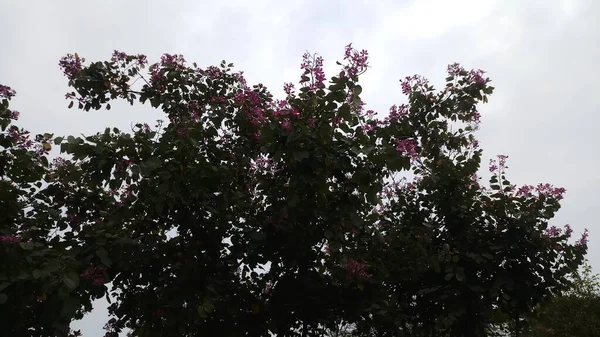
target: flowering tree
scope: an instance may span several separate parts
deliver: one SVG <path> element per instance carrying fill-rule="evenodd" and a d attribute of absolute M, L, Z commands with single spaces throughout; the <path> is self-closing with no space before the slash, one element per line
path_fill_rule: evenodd
<path fill-rule="evenodd" d="M 111 100 L 122 99 L 163 110 L 168 120 L 153 127 L 140 123 L 130 132 L 107 128 L 104 132 L 84 137 L 53 138 L 64 155 L 49 166 L 46 155 L 53 135 L 38 137 L 41 151 L 22 145 L 16 130 L 5 134 L 4 153 L 13 160 L 24 160 L 26 169 L 2 171 L 3 181 L 13 189 L 0 197 L 13 204 L 14 214 L 2 221 L 2 253 L 25 263 L 12 263 L 0 272 L 1 300 L 23 310 L 10 329 L 13 336 L 39 336 L 68 331 L 68 323 L 91 309 L 91 300 L 104 296 L 112 302 L 106 329 L 109 337 L 127 328 L 140 336 L 248 335 L 313 336 L 350 326 L 353 334 L 387 336 L 480 336 L 495 306 L 518 318 L 548 294 L 562 290 L 568 274 L 578 266 L 587 248 L 585 240 L 569 245 L 570 230 L 548 229 L 547 222 L 558 209 L 563 190 L 546 185 L 516 189 L 504 178 L 505 156 L 496 165 L 489 190 L 481 187 L 476 176 L 482 156 L 473 133 L 479 125 L 478 102 L 486 102 L 493 89 L 482 71 L 468 71 L 456 64 L 449 66 L 446 87 L 437 93 L 422 76 L 407 77 L 400 83 L 409 105 L 394 105 L 382 120 L 362 102 L 359 76 L 367 70 L 369 53 L 347 46 L 339 73 L 326 82 L 322 57 L 304 54 L 299 88 L 286 82 L 284 99 L 275 99 L 263 85 L 248 85 L 241 72 L 232 72 L 232 63 L 204 69 L 186 63 L 182 55 L 163 55 L 160 62 L 149 65 L 145 56 L 115 52 L 110 60 L 88 64 L 76 54 L 65 56 L 59 63 L 74 90 L 67 94 L 71 107 L 87 110 L 110 109 Z M 8 127 L 14 112 L 9 111 L 6 93 L 1 116 Z M 20 294 L 33 288 L 39 297 L 25 300 Z M 400 177 L 401 172 L 415 174 L 414 182 Z M 524 281 L 516 288 L 514 274 Z M 0 309 L 10 313 L 12 306 L 4 305 Z M 26 185 L 15 185 L 21 176 Z M 37 321 L 39 312 L 49 316 Z"/>

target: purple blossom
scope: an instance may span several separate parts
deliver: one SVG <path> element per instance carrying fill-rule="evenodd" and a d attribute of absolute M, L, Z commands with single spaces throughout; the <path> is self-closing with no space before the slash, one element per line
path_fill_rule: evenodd
<path fill-rule="evenodd" d="M 294 84 L 292 83 L 284 83 L 284 84 L 283 88 L 285 93 L 288 95 L 292 95 L 294 92 Z"/>
<path fill-rule="evenodd" d="M 459 76 L 464 70 L 464 68 L 458 63 L 454 63 L 449 65 L 448 64 L 447 70 L 448 74 L 454 76 Z"/>
<path fill-rule="evenodd" d="M 550 228 L 546 229 L 546 233 L 550 238 L 554 238 L 560 236 L 562 233 L 562 229 L 559 228 L 555 226 L 551 226 Z"/>
<path fill-rule="evenodd" d="M 353 48 L 352 49 L 352 44 L 348 44 L 345 48 L 345 53 L 344 60 L 349 61 L 349 64 L 345 66 L 345 70 L 347 74 L 351 77 L 359 75 L 363 73 L 367 70 L 368 64 L 368 51 L 365 50 L 359 51 Z"/>
<path fill-rule="evenodd" d="M 401 139 L 403 140 L 398 140 L 396 143 L 396 151 L 401 154 L 405 155 L 414 160 L 418 157 L 417 150 L 417 141 L 414 139 Z"/>
<path fill-rule="evenodd" d="M 408 115 L 408 106 L 407 106 L 403 104 L 399 106 L 395 105 L 391 106 L 389 112 L 389 116 L 385 119 L 389 121 L 391 120 L 395 120 L 400 119 Z"/>
<path fill-rule="evenodd" d="M 587 245 L 588 241 L 589 233 L 588 229 L 586 228 L 582 234 L 582 235 L 579 240 L 574 244 L 577 246 L 582 246 Z"/>
<path fill-rule="evenodd" d="M 0 236 L 0 242 L 5 243 L 18 243 L 20 242 L 20 238 L 14 235 L 4 235 Z"/>
<path fill-rule="evenodd" d="M 205 72 L 209 78 L 213 80 L 219 78 L 221 71 L 218 67 L 214 66 L 209 66 L 206 70 Z"/>
<path fill-rule="evenodd" d="M 17 120 L 19 119 L 20 113 L 19 111 L 12 110 L 11 112 L 10 110 L 9 117 L 10 119 Z"/>
<path fill-rule="evenodd" d="M 308 83 L 309 87 L 312 91 L 325 87 L 324 82 L 326 78 L 323 68 L 323 58 L 320 56 L 311 56 L 308 52 L 303 55 L 303 61 L 301 65 L 301 69 L 305 71 L 300 83 Z"/>
<path fill-rule="evenodd" d="M 3 98 L 10 99 L 16 95 L 16 91 L 11 88 L 7 86 L 3 85 L 0 84 L 0 98 Z"/>
<path fill-rule="evenodd" d="M 368 272 L 368 264 L 356 261 L 357 260 L 352 259 L 351 260 L 347 262 L 344 266 L 348 273 L 348 278 L 351 279 L 349 278 L 363 279 L 371 277 L 371 276 Z"/>
<path fill-rule="evenodd" d="M 569 224 L 565 224 L 564 227 L 565 233 L 569 238 L 573 232 L 573 231 L 570 225 Z"/>
<path fill-rule="evenodd" d="M 118 50 L 114 50 L 113 55 L 112 53 L 111 61 L 118 63 L 125 63 L 127 60 L 127 54 L 123 52 Z"/>
<path fill-rule="evenodd" d="M 177 69 L 183 69 L 185 62 L 183 55 L 164 53 L 161 57 L 161 65 L 164 67 L 173 67 Z"/>
<path fill-rule="evenodd" d="M 364 133 L 368 133 L 374 130 L 375 128 L 375 126 L 371 124 L 367 124 L 362 127 L 362 129 Z"/>
<path fill-rule="evenodd" d="M 87 268 L 81 275 L 81 278 L 85 280 L 90 280 L 95 285 L 100 286 L 106 283 L 107 281 L 105 277 L 106 268 L 103 266 L 94 266 L 96 267 L 91 267 Z"/>
<path fill-rule="evenodd" d="M 419 75 L 412 75 L 414 76 L 409 76 L 405 77 L 405 79 L 400 81 L 401 83 L 402 93 L 406 95 L 411 93 L 415 87 L 421 87 L 421 88 L 428 83 L 427 79 Z"/>
<path fill-rule="evenodd" d="M 82 61 L 77 54 L 73 55 L 74 54 L 68 54 L 59 60 L 59 66 L 63 71 L 64 75 L 70 80 L 74 80 L 78 74 L 82 69 Z"/>
<path fill-rule="evenodd" d="M 487 81 L 483 78 L 483 74 L 486 72 L 478 68 L 478 70 L 471 70 L 470 73 L 471 76 L 476 83 L 481 84 L 483 84 Z"/>
<path fill-rule="evenodd" d="M 489 165 L 489 171 L 493 173 L 497 171 L 498 169 L 498 167 L 495 160 L 491 159 L 490 158 Z"/>

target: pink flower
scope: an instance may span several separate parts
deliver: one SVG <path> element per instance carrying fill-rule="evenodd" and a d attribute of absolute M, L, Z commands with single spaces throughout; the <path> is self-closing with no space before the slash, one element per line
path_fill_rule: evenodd
<path fill-rule="evenodd" d="M 498 170 L 498 166 L 496 165 L 496 161 L 492 159 L 490 159 L 489 164 L 489 171 L 493 173 L 497 171 Z"/>
<path fill-rule="evenodd" d="M 294 92 L 294 87 L 293 83 L 284 83 L 284 92 L 288 95 L 292 95 Z"/>
<path fill-rule="evenodd" d="M 458 63 L 454 63 L 449 65 L 448 64 L 447 70 L 448 74 L 454 76 L 459 76 L 464 70 L 464 68 Z"/>
<path fill-rule="evenodd" d="M 216 79 L 220 76 L 221 72 L 222 71 L 218 68 L 214 66 L 209 66 L 206 70 L 205 72 L 207 76 L 211 79 Z"/>
<path fill-rule="evenodd" d="M 589 233 L 588 229 L 586 228 L 582 234 L 581 238 L 574 244 L 577 246 L 582 246 L 587 245 L 588 241 Z"/>
<path fill-rule="evenodd" d="M 374 130 L 375 128 L 375 126 L 370 124 L 366 124 L 368 125 L 364 125 L 362 129 L 364 133 L 368 133 Z"/>
<path fill-rule="evenodd" d="M 90 280 L 95 285 L 102 285 L 106 283 L 107 281 L 105 277 L 106 268 L 103 266 L 97 266 L 93 267 L 88 268 L 82 273 L 81 278 L 85 280 Z"/>
<path fill-rule="evenodd" d="M 127 54 L 123 52 L 115 49 L 110 60 L 116 63 L 122 63 L 126 62 L 127 58 Z"/>
<path fill-rule="evenodd" d="M 161 57 L 161 65 L 164 67 L 173 67 L 180 70 L 184 68 L 185 60 L 183 56 L 183 55 L 164 53 Z"/>
<path fill-rule="evenodd" d="M 414 139 L 401 139 L 403 140 L 398 140 L 396 144 L 396 151 L 401 154 L 405 155 L 412 159 L 414 159 L 418 158 L 417 147 L 417 141 Z"/>
<path fill-rule="evenodd" d="M 555 226 L 551 226 L 550 228 L 546 229 L 546 235 L 547 235 L 552 238 L 554 238 L 560 236 L 562 233 L 562 229 L 559 228 Z"/>
<path fill-rule="evenodd" d="M 534 187 L 530 185 L 524 185 L 517 190 L 516 195 L 519 196 L 530 196 L 531 194 L 534 189 Z"/>
<path fill-rule="evenodd" d="M 366 263 L 362 263 L 357 261 L 353 259 L 349 260 L 344 266 L 348 273 L 348 279 L 352 278 L 363 279 L 371 277 L 371 276 L 368 272 L 368 266 Z"/>
<path fill-rule="evenodd" d="M 389 117 L 388 115 L 387 120 L 393 120 L 402 118 L 408 115 L 408 107 L 403 104 L 399 106 L 395 105 L 394 105 L 390 108 L 389 113 Z"/>
<path fill-rule="evenodd" d="M 64 75 L 70 80 L 73 80 L 82 69 L 82 64 L 81 59 L 76 55 L 68 54 L 62 58 L 59 62 L 59 66 L 63 71 Z"/>
<path fill-rule="evenodd" d="M 291 123 L 289 119 L 284 119 L 282 122 L 282 128 L 287 131 L 290 131 L 291 129 Z"/>
<path fill-rule="evenodd" d="M 484 84 L 486 81 L 483 77 L 482 75 L 486 72 L 484 71 L 479 69 L 477 70 L 471 70 L 470 73 L 471 76 L 476 83 L 480 84 Z"/>
<path fill-rule="evenodd" d="M 311 56 L 308 52 L 303 55 L 303 61 L 301 65 L 301 69 L 305 71 L 300 83 L 308 83 L 310 89 L 313 90 L 324 88 L 325 74 L 323 70 L 323 58 L 320 56 Z"/>
<path fill-rule="evenodd" d="M 4 235 L 0 236 L 0 242 L 5 243 L 18 243 L 20 242 L 20 238 L 14 235 Z"/>
<path fill-rule="evenodd" d="M 0 98 L 3 98 L 10 99 L 16 95 L 16 91 L 7 86 L 3 85 L 0 84 Z"/>
<path fill-rule="evenodd" d="M 367 70 L 368 64 L 368 51 L 364 50 L 360 51 L 360 52 L 352 47 L 352 44 L 348 44 L 345 48 L 345 53 L 344 60 L 349 61 L 349 64 L 345 66 L 345 70 L 347 74 L 351 77 L 359 75 L 363 73 Z"/>
<path fill-rule="evenodd" d="M 570 237 L 573 231 L 570 225 L 569 224 L 565 224 L 564 226 L 565 234 Z"/>
<path fill-rule="evenodd" d="M 427 79 L 419 75 L 412 75 L 414 76 L 409 76 L 405 77 L 405 79 L 400 81 L 401 83 L 402 93 L 406 95 L 410 94 L 413 90 L 413 88 L 418 87 L 416 88 L 421 87 L 421 88 L 428 83 Z"/>
<path fill-rule="evenodd" d="M 10 112 L 9 118 L 14 120 L 18 120 L 20 115 L 20 112 L 18 111 L 13 111 L 15 110 L 11 111 Z"/>

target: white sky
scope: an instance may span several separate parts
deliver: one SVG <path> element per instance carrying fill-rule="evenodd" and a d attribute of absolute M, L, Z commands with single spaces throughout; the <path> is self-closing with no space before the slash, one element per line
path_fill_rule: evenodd
<path fill-rule="evenodd" d="M 404 76 L 419 73 L 440 84 L 444 77 L 446 65 L 456 61 L 468 67 L 486 69 L 496 89 L 490 103 L 482 108 L 482 129 L 478 134 L 486 160 L 497 154 L 509 154 L 509 179 L 516 184 L 547 182 L 567 188 L 566 198 L 555 222 L 558 226 L 569 222 L 578 233 L 588 226 L 591 232 L 589 259 L 597 272 L 600 267 L 600 235 L 596 228 L 596 210 L 600 204 L 600 178 L 597 173 L 600 162 L 599 103 L 600 82 L 594 79 L 600 69 L 600 2 L 592 0 L 515 0 L 493 1 L 482 0 L 346 1 L 202 1 L 106 0 L 102 1 L 40 0 L 3 0 L 0 4 L 0 84 L 10 85 L 19 93 L 12 106 L 21 112 L 21 124 L 33 132 L 54 132 L 58 134 L 89 134 L 114 125 L 127 129 L 134 122 L 152 122 L 162 116 L 149 108 L 113 104 L 113 110 L 87 113 L 66 108 L 67 82 L 57 65 L 59 58 L 69 52 L 76 52 L 92 61 L 108 59 L 114 49 L 146 54 L 152 63 L 164 52 L 179 53 L 202 66 L 217 64 L 224 59 L 244 71 L 250 83 L 264 82 L 276 95 L 281 93 L 282 82 L 299 80 L 299 65 L 304 51 L 319 52 L 326 60 L 326 70 L 335 70 L 335 61 L 342 59 L 344 46 L 349 42 L 370 52 L 372 69 L 363 77 L 364 98 L 371 109 L 384 113 L 393 104 L 405 102 L 397 81 Z M 97 311 L 77 324 L 86 337 L 104 336 L 102 327 L 106 318 L 106 302 L 99 302 Z"/>

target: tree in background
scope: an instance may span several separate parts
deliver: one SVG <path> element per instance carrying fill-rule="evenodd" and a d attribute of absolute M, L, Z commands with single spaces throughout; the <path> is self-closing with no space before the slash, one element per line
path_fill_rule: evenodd
<path fill-rule="evenodd" d="M 181 55 L 164 54 L 159 62 L 149 66 L 145 56 L 115 52 L 109 61 L 87 64 L 78 54 L 68 55 L 59 62 L 74 91 L 66 95 L 71 105 L 87 111 L 111 108 L 110 102 L 118 98 L 164 110 L 167 120 L 153 127 L 139 123 L 130 133 L 113 128 L 91 136 L 52 139 L 64 155 L 49 165 L 46 158 L 53 134 L 38 137 L 43 151 L 22 148 L 15 132 L 4 133 L 2 182 L 6 185 L 0 198 L 14 209 L 0 224 L 3 235 L 0 277 L 0 314 L 7 314 L 11 336 L 48 336 L 68 332 L 68 324 L 92 309 L 91 300 L 102 297 L 112 300 L 106 330 L 109 337 L 129 328 L 137 336 L 269 336 L 319 336 L 331 331 L 364 336 L 482 336 L 495 307 L 519 320 L 548 295 L 561 292 L 587 250 L 586 238 L 569 245 L 570 230 L 557 231 L 547 224 L 557 210 L 564 190 L 547 185 L 514 187 L 505 179 L 506 157 L 492 164 L 490 188 L 483 188 L 476 177 L 482 153 L 473 134 L 479 124 L 478 102 L 486 102 L 493 89 L 481 70 L 468 71 L 456 64 L 449 66 L 445 88 L 437 92 L 422 76 L 411 76 L 400 82 L 409 105 L 394 105 L 382 120 L 362 102 L 359 76 L 367 70 L 368 53 L 347 46 L 340 72 L 326 84 L 322 57 L 304 54 L 300 87 L 285 83 L 285 99 L 275 99 L 263 85 L 248 85 L 241 72 L 232 72 L 232 63 L 204 69 L 186 63 Z M 3 130 L 13 122 L 8 100 L 14 93 L 3 88 Z M 417 176 L 413 181 L 401 177 L 402 171 Z M 23 162 L 22 166 L 9 165 L 9 160 Z"/>
<path fill-rule="evenodd" d="M 559 296 L 552 297 L 541 303 L 534 312 L 531 325 L 525 335 L 533 337 L 542 336 L 561 336 L 588 337 L 600 335 L 600 280 L 598 275 L 592 274 L 590 265 L 586 263 L 577 274 L 574 275 L 572 288 L 567 292 Z"/>

